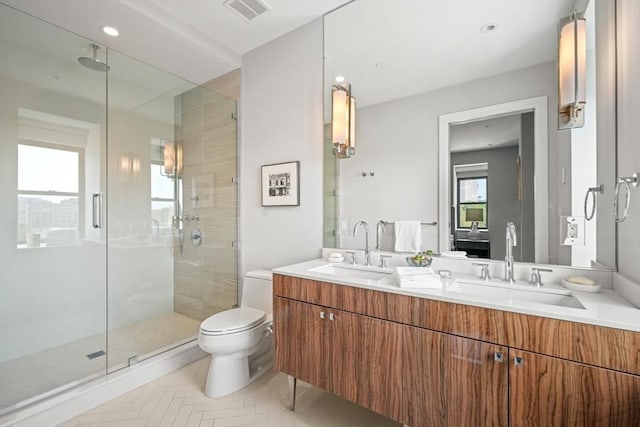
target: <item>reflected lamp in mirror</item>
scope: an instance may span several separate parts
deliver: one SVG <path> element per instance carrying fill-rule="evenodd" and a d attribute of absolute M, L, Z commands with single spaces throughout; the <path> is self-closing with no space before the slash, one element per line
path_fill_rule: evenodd
<path fill-rule="evenodd" d="M 571 16 L 561 21 L 559 27 L 558 58 L 558 84 L 559 114 L 558 125 L 559 129 L 568 129 L 584 126 L 584 110 L 586 102 L 586 21 L 583 15 L 575 13 Z"/>
<path fill-rule="evenodd" d="M 332 100 L 331 127 L 333 151 L 337 158 L 350 158 L 355 152 L 355 100 L 351 94 L 351 86 L 347 83 L 340 83 L 332 86 Z"/>
<path fill-rule="evenodd" d="M 465 221 L 471 222 L 471 229 L 466 237 L 469 239 L 480 239 L 482 238 L 481 234 L 478 229 L 478 223 L 484 221 L 484 212 L 482 208 L 467 208 L 465 211 Z"/>
<path fill-rule="evenodd" d="M 169 177 L 181 177 L 183 169 L 183 155 L 182 144 L 176 143 L 169 141 L 165 141 L 164 144 L 163 155 L 164 153 L 164 173 Z"/>
<path fill-rule="evenodd" d="M 121 182 L 126 182 L 137 181 L 138 176 L 140 175 L 141 165 L 140 159 L 136 156 L 131 155 L 127 154 L 124 154 L 119 156 L 119 163 L 118 170 Z"/>

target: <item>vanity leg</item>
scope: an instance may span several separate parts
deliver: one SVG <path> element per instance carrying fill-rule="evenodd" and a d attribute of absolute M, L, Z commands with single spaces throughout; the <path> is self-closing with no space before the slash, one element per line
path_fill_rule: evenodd
<path fill-rule="evenodd" d="M 297 378 L 290 375 L 288 375 L 289 397 L 290 395 L 289 408 L 292 411 L 296 410 L 295 409 L 296 390 L 297 382 Z"/>

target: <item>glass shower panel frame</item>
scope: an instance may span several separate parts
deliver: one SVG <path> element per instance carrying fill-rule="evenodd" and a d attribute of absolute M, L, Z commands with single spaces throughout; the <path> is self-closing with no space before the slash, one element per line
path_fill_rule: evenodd
<path fill-rule="evenodd" d="M 80 66 L 76 58 L 86 55 L 90 41 L 0 4 L 0 108 L 0 183 L 0 266 L 3 272 L 0 288 L 0 414 L 7 413 L 91 379 L 106 373 L 106 229 L 92 227 L 92 195 L 106 191 L 106 75 Z M 70 167 L 77 169 L 66 177 L 60 169 Z M 34 148 L 19 151 L 19 146 Z"/>

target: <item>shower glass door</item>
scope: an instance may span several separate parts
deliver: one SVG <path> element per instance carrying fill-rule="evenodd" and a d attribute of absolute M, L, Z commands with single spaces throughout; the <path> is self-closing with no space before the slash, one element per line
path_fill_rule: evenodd
<path fill-rule="evenodd" d="M 197 338 L 200 322 L 207 317 L 237 303 L 237 253 L 233 243 L 237 238 L 237 190 L 232 178 L 236 175 L 236 143 L 235 102 L 118 53 L 109 50 L 108 165 L 108 224 L 108 371 L 112 372 Z"/>
<path fill-rule="evenodd" d="M 78 57 L 92 58 L 91 42 L 0 4 L 0 198 L 0 398 L 0 415 L 94 377 L 104 375 L 106 366 L 106 258 L 105 229 L 93 211 L 94 193 L 105 193 L 106 73 L 87 68 L 79 63 Z M 95 201 L 98 208 L 100 197 L 96 196 Z"/>

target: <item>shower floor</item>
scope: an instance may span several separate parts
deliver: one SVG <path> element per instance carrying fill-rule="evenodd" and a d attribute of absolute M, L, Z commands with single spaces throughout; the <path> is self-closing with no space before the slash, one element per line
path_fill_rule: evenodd
<path fill-rule="evenodd" d="M 75 383 L 104 375 L 107 365 L 106 354 L 100 355 L 92 359 L 88 358 L 89 354 L 107 350 L 105 334 L 99 334 L 19 358 L 0 363 L 0 413 L 5 412 L 6 408 L 26 403 L 36 395 L 39 399 L 46 393 L 55 393 Z M 201 322 L 177 313 L 172 312 L 128 326 L 112 330 L 108 333 L 108 364 L 110 372 L 127 365 L 131 356 L 142 358 L 164 351 L 196 338 Z"/>

